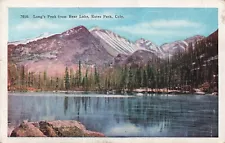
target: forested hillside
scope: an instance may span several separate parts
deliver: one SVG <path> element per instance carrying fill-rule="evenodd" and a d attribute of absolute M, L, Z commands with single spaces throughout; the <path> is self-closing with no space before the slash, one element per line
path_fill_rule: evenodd
<path fill-rule="evenodd" d="M 151 57 L 145 64 L 138 64 L 138 63 L 126 65 L 127 64 L 115 65 L 109 65 L 105 67 L 98 68 L 98 66 L 86 66 L 84 62 L 79 61 L 77 71 L 70 67 L 66 67 L 64 70 L 64 75 L 49 75 L 47 71 L 37 73 L 28 70 L 28 68 L 24 65 L 18 65 L 12 61 L 9 61 L 8 68 L 8 84 L 9 90 L 19 90 L 23 91 L 32 90 L 36 91 L 47 90 L 73 90 L 96 91 L 105 91 L 114 90 L 119 92 L 128 91 L 132 91 L 136 89 L 147 89 L 144 91 L 159 91 L 158 89 L 176 90 L 192 92 L 196 88 L 200 89 L 205 92 L 218 92 L 218 29 L 217 31 L 205 38 L 195 43 L 190 43 L 184 51 L 176 51 L 173 56 L 169 56 L 163 59 L 155 57 Z"/>

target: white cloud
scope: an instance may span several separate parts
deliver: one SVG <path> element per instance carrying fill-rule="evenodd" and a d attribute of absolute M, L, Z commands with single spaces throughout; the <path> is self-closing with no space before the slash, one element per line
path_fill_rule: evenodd
<path fill-rule="evenodd" d="M 115 30 L 117 30 L 130 33 L 132 34 L 145 35 L 165 35 L 170 36 L 172 35 L 177 36 L 185 34 L 191 30 L 197 33 L 205 29 L 203 24 L 190 21 L 186 20 L 166 20 L 160 19 L 162 20 L 156 20 L 149 22 L 138 23 L 134 25 L 129 25 L 125 26 L 115 27 Z"/>
<path fill-rule="evenodd" d="M 45 20 L 41 20 L 43 19 L 36 21 L 27 21 L 29 20 L 22 22 L 24 23 L 21 23 L 15 26 L 16 29 L 18 30 L 22 30 L 27 29 L 25 30 L 30 29 L 41 29 L 46 28 L 48 29 L 57 28 L 60 26 L 57 24 L 48 22 Z"/>

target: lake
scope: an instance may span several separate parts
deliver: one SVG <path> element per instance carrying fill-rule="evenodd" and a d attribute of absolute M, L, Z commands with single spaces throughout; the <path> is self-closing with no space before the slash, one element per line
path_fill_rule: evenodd
<path fill-rule="evenodd" d="M 153 94 L 146 96 L 109 95 L 97 94 L 73 94 L 51 93 L 9 93 L 8 100 L 8 120 L 10 124 L 16 125 L 20 123 L 24 120 L 32 121 L 49 120 L 77 120 L 84 124 L 87 129 L 104 133 L 106 136 L 115 137 L 196 137 L 218 137 L 218 96 L 198 95 L 175 95 Z"/>

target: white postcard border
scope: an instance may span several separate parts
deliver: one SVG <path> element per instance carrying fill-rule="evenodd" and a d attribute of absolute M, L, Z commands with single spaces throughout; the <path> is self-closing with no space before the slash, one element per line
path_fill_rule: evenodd
<path fill-rule="evenodd" d="M 95 143 L 99 142 L 106 143 L 130 142 L 157 143 L 178 143 L 201 142 L 208 143 L 225 142 L 225 95 L 223 95 L 225 92 L 225 88 L 222 86 L 225 85 L 225 65 L 223 62 L 225 59 L 225 42 L 224 38 L 225 34 L 225 17 L 223 22 L 222 16 L 225 16 L 225 1 L 221 0 L 189 0 L 185 1 L 177 0 L 157 0 L 152 1 L 142 0 L 116 0 L 112 1 L 102 0 L 69 0 L 57 1 L 51 0 L 47 1 L 41 0 L 2 0 L 0 3 L 0 32 L 1 30 L 0 39 L 0 103 L 0 131 L 1 135 L 0 138 L 0 142 L 16 142 L 20 143 L 29 142 L 51 142 L 60 143 L 64 142 L 68 143 L 81 142 L 91 142 Z M 8 114 L 7 81 L 7 52 L 8 30 L 8 7 L 73 7 L 185 7 L 218 8 L 219 38 L 219 113 L 219 138 L 141 138 L 134 138 L 136 137 L 128 138 L 64 138 L 11 138 L 7 137 L 7 120 Z"/>

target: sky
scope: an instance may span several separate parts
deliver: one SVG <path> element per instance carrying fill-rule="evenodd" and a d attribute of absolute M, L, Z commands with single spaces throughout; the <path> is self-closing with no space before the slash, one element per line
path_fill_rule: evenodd
<path fill-rule="evenodd" d="M 135 42 L 137 39 L 143 38 L 151 41 L 157 45 L 184 39 L 196 35 L 208 36 L 209 35 L 218 29 L 218 9 L 214 8 L 9 8 L 8 27 L 8 39 L 10 42 L 34 38 L 46 33 L 51 34 L 60 33 L 77 26 L 82 25 L 89 29 L 96 27 L 113 31 L 123 37 Z M 114 18 L 91 18 L 90 15 L 110 15 Z M 89 15 L 89 19 L 85 18 L 68 18 L 69 15 Z M 47 15 L 63 16 L 67 16 L 67 18 L 48 18 Z M 115 15 L 122 15 L 124 18 L 115 18 Z M 21 15 L 28 15 L 29 18 L 21 18 Z M 37 16 L 45 16 L 45 18 L 33 18 Z"/>

